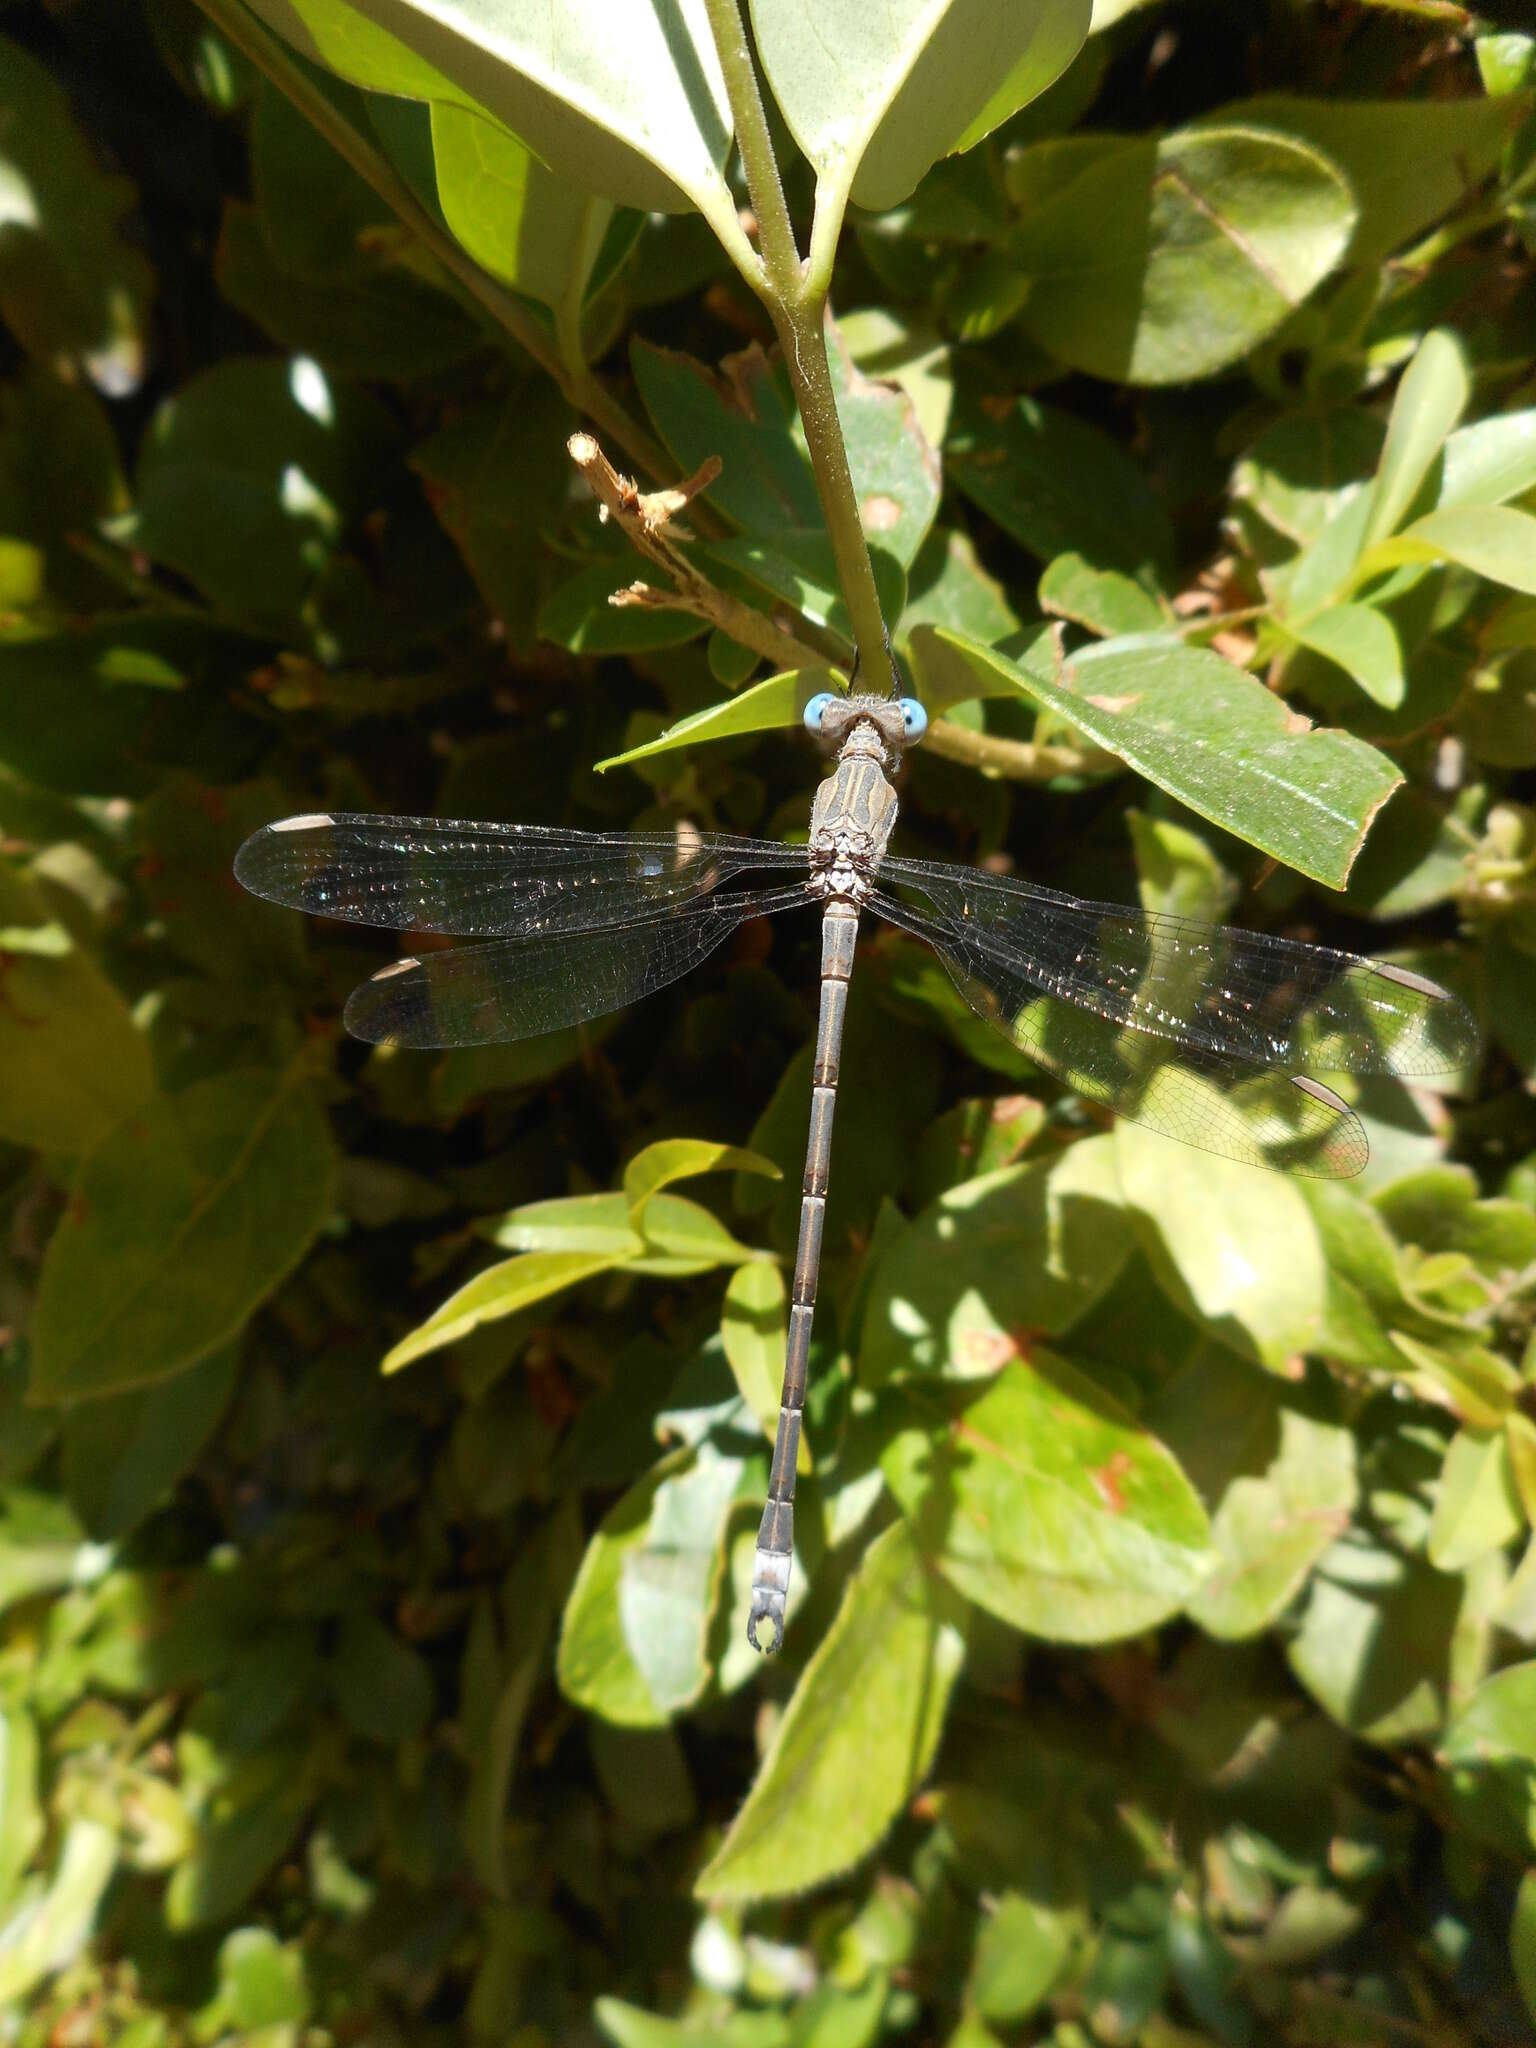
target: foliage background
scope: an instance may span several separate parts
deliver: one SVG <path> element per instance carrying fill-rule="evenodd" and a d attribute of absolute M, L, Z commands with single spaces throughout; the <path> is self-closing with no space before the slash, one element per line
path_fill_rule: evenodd
<path fill-rule="evenodd" d="M 0 948 L 4 1368 L 0 1389 L 0 1998 L 21 2043 L 392 2040 L 810 2043 L 1516 2043 L 1536 2032 L 1536 1348 L 1536 919 L 1536 524 L 1536 50 L 1518 27 L 1448 3 L 1110 6 L 1059 83 L 898 205 L 852 215 L 832 282 L 848 431 L 898 648 L 946 723 L 903 787 L 903 846 L 1095 893 L 1385 951 L 1460 988 L 1489 1036 L 1479 1073 L 1360 1091 L 1374 1158 L 1358 1183 L 1302 1186 L 1099 1125 L 968 1019 L 933 963 L 889 934 L 865 939 L 849 1017 L 792 1628 L 772 1664 L 741 1643 L 806 1110 L 815 928 L 757 931 L 643 1009 L 557 1040 L 420 1057 L 371 1053 L 339 1032 L 339 1002 L 385 950 L 244 898 L 229 860 L 258 823 L 321 805 L 570 823 L 801 830 L 816 765 L 792 726 L 804 678 L 737 715 L 738 736 L 591 771 L 743 688 L 763 655 L 685 609 L 607 605 L 643 568 L 569 466 L 574 409 L 495 312 L 679 472 L 725 457 L 692 563 L 711 588 L 834 654 L 844 633 L 765 318 L 698 219 L 569 204 L 494 147 L 455 157 L 420 105 L 300 73 L 415 202 L 424 242 L 185 0 L 11 0 L 0 20 Z M 1241 669 L 1372 751 L 1307 753 L 1295 786 L 1335 791 L 1341 835 L 1315 840 L 1253 780 L 1275 698 L 1213 685 Z M 1142 778 L 1051 702 L 1050 620 L 1113 667 Z M 448 221 L 485 269 L 478 294 L 443 269 Z M 812 180 L 782 136 L 797 221 Z"/>

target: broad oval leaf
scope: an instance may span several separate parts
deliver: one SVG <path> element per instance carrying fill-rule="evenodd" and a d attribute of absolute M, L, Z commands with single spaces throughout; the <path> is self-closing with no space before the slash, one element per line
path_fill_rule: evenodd
<path fill-rule="evenodd" d="M 1262 1475 L 1242 1474 L 1231 1481 L 1212 1519 L 1212 1540 L 1217 1559 L 1214 1571 L 1189 1604 L 1189 1614 L 1206 1633 L 1227 1641 L 1258 1635 L 1283 1613 L 1321 1557 L 1347 1525 L 1357 1500 L 1356 1445 L 1352 1432 L 1287 1407 L 1281 1417 L 1279 1450 Z"/>
<path fill-rule="evenodd" d="M 1536 1852 L 1536 1660 L 1509 1665 L 1485 1679 L 1451 1721 L 1444 1738 L 1444 1756 L 1452 1770 L 1457 1806 L 1492 1826 L 1477 1830 L 1502 1836 L 1510 1848 Z"/>
<path fill-rule="evenodd" d="M 1055 1641 L 1107 1642 L 1151 1626 L 1182 1608 L 1210 1570 L 1209 1525 L 1197 1495 L 1169 1451 L 1101 1388 L 1058 1355 L 1038 1347 L 1010 1364 L 979 1395 L 904 1383 L 900 1395 L 914 1421 L 889 1446 L 882 1461 L 888 1483 L 913 1524 L 918 1550 L 966 1596 L 1017 1629 Z"/>
<path fill-rule="evenodd" d="M 828 6 L 817 0 L 751 0 L 752 23 L 763 68 L 792 134 L 826 186 L 868 208 L 888 208 L 907 196 L 937 158 L 972 146 L 1053 82 L 1077 54 L 1088 32 L 1092 0 L 921 0 L 888 0 L 883 6 Z"/>
<path fill-rule="evenodd" d="M 148 1104 L 154 1086 L 147 1040 L 134 1024 L 117 990 L 49 915 L 46 905 L 18 874 L 0 873 L 0 951 L 4 957 L 4 1001 L 0 1005 L 0 1070 L 6 1078 L 0 1093 L 0 1135 L 12 1142 L 72 1157 L 88 1151 L 130 1112 Z"/>
<path fill-rule="evenodd" d="M 230 1338 L 302 1257 L 331 1209 L 333 1164 L 328 1123 L 297 1069 L 284 1076 L 238 1074 L 197 1083 L 134 1114 L 86 1158 L 46 1255 L 32 1328 L 32 1391 L 40 1399 L 71 1400 L 150 1385 L 190 1366 Z"/>
<path fill-rule="evenodd" d="M 458 106 L 438 103 L 431 111 L 433 153 L 439 202 L 450 231 L 483 269 L 571 321 L 578 320 L 586 289 L 615 213 L 612 203 L 548 171 L 522 142 L 504 128 Z"/>
<path fill-rule="evenodd" d="M 1362 604 L 1340 604 L 1328 608 L 1303 623 L 1286 627 L 1302 645 L 1342 667 L 1374 702 L 1393 711 L 1403 702 L 1405 690 L 1404 663 L 1397 635 L 1389 619 L 1381 612 Z"/>
<path fill-rule="evenodd" d="M 1489 1551 L 1506 1546 L 1526 1528 L 1526 1519 L 1511 1457 L 1509 1436 L 1501 1428 L 1462 1428 L 1449 1445 L 1438 1483 L 1427 1549 L 1430 1561 L 1442 1572 L 1461 1571 Z"/>
<path fill-rule="evenodd" d="M 1316 1226 L 1299 1184 L 1285 1176 L 1198 1153 L 1138 1124 L 1121 1119 L 1113 1136 L 1123 1194 L 1134 1214 L 1143 1247 L 1161 1284 L 1181 1308 L 1204 1320 L 1221 1339 L 1272 1370 L 1285 1372 L 1317 1339 L 1325 1302 L 1326 1269 Z"/>
<path fill-rule="evenodd" d="M 1001 694 L 996 685 L 1007 684 L 1052 711 L 1198 813 L 1316 880 L 1341 889 L 1379 807 L 1404 778 L 1394 764 L 1366 742 L 1341 731 L 1315 728 L 1251 676 L 1213 653 L 1161 637 L 1107 641 L 1080 651 L 1053 674 L 1049 638 L 1043 635 L 1013 659 L 941 629 L 932 636 L 956 653 L 977 679 L 976 696 Z M 913 642 L 926 640 L 930 629 L 920 629 Z"/>
<path fill-rule="evenodd" d="M 618 1726 L 659 1727 L 698 1697 L 709 1677 L 706 1647 L 709 1624 L 723 1578 L 725 1525 L 743 1474 L 742 1460 L 717 1456 L 707 1447 L 676 1452 L 631 1489 L 606 1516 L 588 1546 L 564 1612 L 557 1662 L 557 1678 L 566 1697 Z"/>
<path fill-rule="evenodd" d="M 1086 1314 L 1114 1282 L 1132 1248 L 1132 1231 L 1116 1179 L 1112 1139 L 1098 1136 L 1074 1145 L 1057 1159 L 1029 1163 L 974 1178 L 947 1192 L 897 1237 L 876 1270 L 864 1316 L 859 1372 L 864 1383 L 878 1386 L 894 1374 L 913 1373 L 955 1379 L 988 1378 L 1028 1349 L 1036 1333 L 1059 1335 Z"/>
<path fill-rule="evenodd" d="M 484 108 L 526 143 L 551 171 L 607 198 L 648 210 L 679 211 L 689 203 L 716 222 L 735 224 L 735 206 L 721 171 L 733 133 L 724 86 L 703 0 L 561 0 L 559 7 L 488 6 L 478 0 L 257 0 L 256 10 L 308 56 L 372 90 Z"/>
<path fill-rule="evenodd" d="M 942 1731 L 948 1699 L 964 1657 L 964 1611 L 960 1600 L 928 1571 L 905 1524 L 896 1524 L 875 1541 L 848 1587 L 837 1616 L 802 1675 L 748 1797 L 724 1841 L 695 1883 L 696 1895 L 713 1900 L 773 1898 L 797 1893 L 849 1867 L 874 1847 L 926 1774 Z"/>
<path fill-rule="evenodd" d="M 1294 139 L 1256 129 L 1215 127 L 1181 131 L 1157 141 L 1098 138 L 1085 166 L 1025 214 L 1010 246 L 1031 287 L 1019 318 L 1038 344 L 1075 368 L 1109 380 L 1158 385 L 1208 376 L 1239 357 L 1279 326 L 1334 268 L 1346 249 L 1357 216 L 1345 179 L 1319 151 Z M 1034 171 L 1029 152 L 1010 167 L 1013 190 L 1027 203 Z"/>

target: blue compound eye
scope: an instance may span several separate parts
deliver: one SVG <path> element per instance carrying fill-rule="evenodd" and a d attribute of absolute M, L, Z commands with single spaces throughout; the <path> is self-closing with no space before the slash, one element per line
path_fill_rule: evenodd
<path fill-rule="evenodd" d="M 927 730 L 928 722 L 927 714 L 920 702 L 912 698 L 902 698 L 901 703 L 905 737 L 908 743 L 916 743 Z"/>
<path fill-rule="evenodd" d="M 814 736 L 820 736 L 823 716 L 826 709 L 834 700 L 833 692 L 821 692 L 811 698 L 805 706 L 803 718 L 807 730 Z"/>

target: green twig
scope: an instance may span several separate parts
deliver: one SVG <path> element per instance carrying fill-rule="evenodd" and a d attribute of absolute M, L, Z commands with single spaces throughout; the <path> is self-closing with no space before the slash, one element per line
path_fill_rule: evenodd
<path fill-rule="evenodd" d="M 1066 776 L 1100 776 L 1124 766 L 1116 756 L 1103 749 L 1014 740 L 981 732 L 943 718 L 933 721 L 924 740 L 924 750 L 1003 779 L 1032 783 L 1044 783 Z"/>
<path fill-rule="evenodd" d="M 423 247 L 493 321 L 551 377 L 566 398 L 646 472 L 660 481 L 672 468 L 664 451 L 579 360 L 568 364 L 558 344 L 513 294 L 490 278 L 424 208 L 387 158 L 351 125 L 274 34 L 252 16 L 241 0 L 196 0 L 221 33 L 280 91 L 386 204 Z"/>
<path fill-rule="evenodd" d="M 763 258 L 741 272 L 767 308 L 777 331 L 799 407 L 808 450 L 850 619 L 865 687 L 877 693 L 896 689 L 894 668 L 832 386 L 824 333 L 826 279 L 814 282 L 799 256 L 738 0 L 705 0 L 734 122 L 736 138 L 756 219 Z M 822 268 L 830 272 L 830 260 L 822 250 Z"/>

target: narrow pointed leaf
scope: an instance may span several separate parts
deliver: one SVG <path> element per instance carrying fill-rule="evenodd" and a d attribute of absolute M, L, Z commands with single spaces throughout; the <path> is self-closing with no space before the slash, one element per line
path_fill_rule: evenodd
<path fill-rule="evenodd" d="M 843 688 L 845 680 L 829 669 L 787 671 L 770 677 L 731 698 L 687 716 L 654 739 L 597 763 L 598 772 L 675 749 L 754 732 L 792 728 L 800 725 L 805 707 L 817 693 Z"/>
<path fill-rule="evenodd" d="M 1363 540 L 1366 550 L 1395 531 L 1466 407 L 1471 387 L 1459 343 L 1448 332 L 1436 330 L 1427 335 L 1400 380 L 1394 399 Z"/>
<path fill-rule="evenodd" d="M 1462 504 L 1430 512 L 1393 537 L 1381 542 L 1361 557 L 1355 572 L 1356 583 L 1404 563 L 1445 561 L 1456 564 L 1485 579 L 1536 596 L 1536 516 L 1507 505 Z"/>
<path fill-rule="evenodd" d="M 724 1171 L 749 1173 L 779 1180 L 782 1171 L 775 1162 L 749 1150 L 713 1141 L 687 1138 L 660 1141 L 646 1147 L 625 1166 L 622 1191 L 632 1214 L 637 1214 L 656 1191 L 681 1180 Z"/>
<path fill-rule="evenodd" d="M 531 1251 L 491 1267 L 456 1292 L 420 1326 L 391 1348 L 383 1360 L 383 1370 L 390 1373 L 431 1351 L 459 1341 L 483 1323 L 505 1317 L 610 1269 L 618 1262 L 611 1252 L 566 1251 Z"/>

